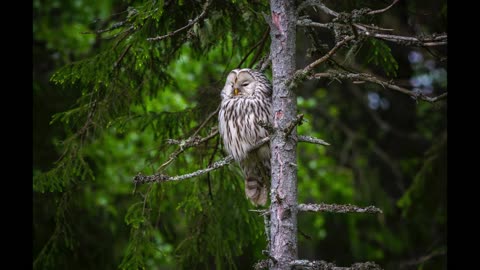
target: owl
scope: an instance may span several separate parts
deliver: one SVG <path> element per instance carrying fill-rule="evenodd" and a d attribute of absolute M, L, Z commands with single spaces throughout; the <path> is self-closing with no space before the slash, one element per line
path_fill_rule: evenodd
<path fill-rule="evenodd" d="M 225 85 L 221 92 L 221 106 L 219 112 L 219 132 L 223 142 L 225 150 L 238 162 L 243 172 L 245 179 L 245 191 L 246 195 L 254 205 L 265 205 L 267 201 L 271 174 L 270 170 L 271 166 L 270 161 L 270 146 L 266 144 L 256 150 L 248 152 L 259 140 L 269 135 L 266 129 L 260 126 L 257 122 L 271 123 L 272 91 L 272 87 L 265 75 L 257 71 L 249 69 L 233 69 L 227 77 Z"/>

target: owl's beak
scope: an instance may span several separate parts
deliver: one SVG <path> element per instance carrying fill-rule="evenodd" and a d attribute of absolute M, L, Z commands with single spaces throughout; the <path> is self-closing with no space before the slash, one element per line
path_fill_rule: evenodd
<path fill-rule="evenodd" d="M 235 96 L 239 94 L 240 90 L 239 92 L 238 88 L 235 88 L 233 93 L 234 93 Z"/>

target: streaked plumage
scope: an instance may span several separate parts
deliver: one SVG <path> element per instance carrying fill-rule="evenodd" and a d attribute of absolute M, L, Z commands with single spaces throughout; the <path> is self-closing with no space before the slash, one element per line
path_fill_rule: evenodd
<path fill-rule="evenodd" d="M 221 93 L 221 107 L 219 113 L 219 131 L 222 138 L 226 151 L 233 156 L 236 161 L 239 162 L 245 177 L 245 188 L 246 196 L 256 205 L 265 205 L 268 198 L 268 192 L 270 184 L 270 149 L 268 144 L 250 153 L 247 152 L 257 142 L 268 135 L 268 132 L 257 123 L 261 120 L 266 123 L 271 123 L 271 102 L 272 88 L 270 83 L 263 73 L 249 69 L 234 69 L 227 77 L 226 83 Z"/>

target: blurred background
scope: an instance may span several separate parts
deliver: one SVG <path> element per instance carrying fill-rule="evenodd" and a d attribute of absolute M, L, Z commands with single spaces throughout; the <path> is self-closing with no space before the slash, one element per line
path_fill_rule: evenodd
<path fill-rule="evenodd" d="M 205 137 L 215 130 L 217 119 L 209 116 L 220 103 L 219 94 L 229 70 L 239 67 L 253 67 L 267 54 L 270 44 L 267 25 L 262 15 L 269 13 L 268 1 L 213 1 L 205 17 L 188 29 L 164 40 L 151 42 L 147 38 L 166 34 L 185 25 L 201 13 L 205 3 L 201 1 L 33 0 L 33 7 L 33 236 L 33 268 L 39 269 L 249 269 L 264 256 L 261 251 L 266 247 L 262 216 L 248 210 L 254 208 L 244 196 L 242 176 L 238 166 L 232 164 L 203 176 L 174 183 L 134 185 L 132 179 L 138 173 L 151 174 L 160 171 L 169 175 L 178 175 L 198 170 L 225 156 L 218 136 L 185 151 L 166 164 L 179 147 L 168 143 L 168 139 L 187 139 L 208 119 L 197 135 Z M 307 81 L 296 90 L 299 114 L 303 112 L 305 121 L 298 129 L 299 134 L 321 138 L 330 143 L 329 147 L 307 144 L 298 145 L 298 196 L 301 203 L 349 203 L 361 206 L 375 205 L 384 211 L 381 215 L 299 213 L 298 258 L 332 261 L 341 266 L 348 266 L 355 262 L 374 261 L 386 269 L 446 269 L 447 100 L 430 103 L 369 83 L 322 79 Z M 345 66 L 360 72 L 370 73 L 427 96 L 437 96 L 447 91 L 446 46 L 423 48 L 370 39 L 339 51 L 333 61 L 318 68 L 318 72 Z M 393 29 L 396 35 L 417 36 L 446 32 L 447 1 L 420 1 L 406 0 L 366 22 Z M 336 43 L 329 29 L 297 27 L 297 68 L 302 68 L 323 55 Z M 390 1 L 353 1 L 321 1 L 336 11 L 348 11 L 365 7 L 376 9 L 390 5 Z M 303 15 L 309 15 L 313 21 L 327 22 L 332 19 L 317 9 L 307 9 Z"/>

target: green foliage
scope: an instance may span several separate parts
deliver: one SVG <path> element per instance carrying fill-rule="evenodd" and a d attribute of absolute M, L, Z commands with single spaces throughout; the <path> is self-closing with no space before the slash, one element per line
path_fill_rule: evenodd
<path fill-rule="evenodd" d="M 66 188 L 70 188 L 71 186 L 79 181 L 84 181 L 88 179 L 95 179 L 93 172 L 82 154 L 74 149 L 67 149 L 67 155 L 72 155 L 71 162 L 63 159 L 57 163 L 55 168 L 43 173 L 36 172 L 34 176 L 33 190 L 40 192 L 55 192 L 62 191 Z M 70 147 L 74 148 L 78 147 L 78 145 L 70 145 Z"/>
<path fill-rule="evenodd" d="M 182 258 L 180 262 L 182 269 L 207 269 L 214 265 L 219 269 L 236 269 L 235 258 L 241 255 L 246 248 L 252 248 L 254 243 L 265 245 L 263 230 L 263 218 L 256 213 L 249 211 L 249 202 L 244 199 L 242 179 L 238 173 L 234 174 L 236 179 L 227 180 L 231 171 L 222 170 L 213 174 L 211 179 L 200 179 L 196 181 L 189 195 L 177 209 L 185 213 L 187 220 L 189 237 L 180 243 L 176 250 L 177 255 Z M 211 181 L 211 193 L 206 189 L 204 180 Z M 213 183 L 212 179 L 222 179 Z M 257 251 L 256 257 L 260 257 L 260 252 Z"/>
<path fill-rule="evenodd" d="M 388 76 L 396 77 L 399 67 L 398 63 L 393 56 L 390 47 L 382 41 L 374 38 L 369 38 L 368 41 L 367 63 L 373 63 L 378 66 L 382 68 Z"/>

